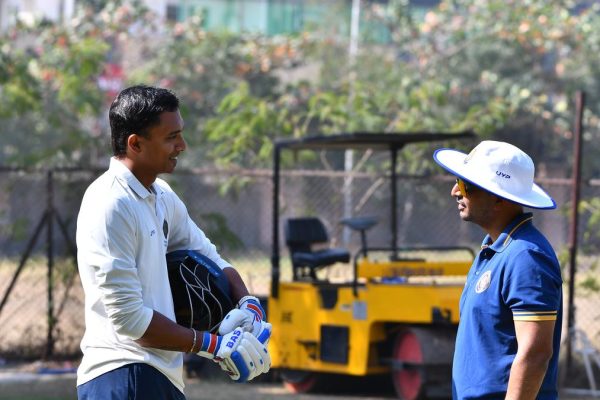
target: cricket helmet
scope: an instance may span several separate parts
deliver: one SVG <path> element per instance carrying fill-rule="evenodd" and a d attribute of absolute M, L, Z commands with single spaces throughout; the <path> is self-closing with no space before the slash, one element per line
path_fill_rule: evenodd
<path fill-rule="evenodd" d="M 176 322 L 183 326 L 201 331 L 216 332 L 220 323 L 230 310 L 235 309 L 235 303 L 231 300 L 228 280 L 220 267 L 209 258 L 194 250 L 179 250 L 171 252 L 166 255 L 169 280 L 173 299 Z"/>

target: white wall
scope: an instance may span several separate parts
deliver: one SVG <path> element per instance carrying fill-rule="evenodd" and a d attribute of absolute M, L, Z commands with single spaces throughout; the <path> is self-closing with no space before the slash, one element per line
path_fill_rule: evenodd
<path fill-rule="evenodd" d="M 44 17 L 51 20 L 59 20 L 62 12 L 65 18 L 69 18 L 73 15 L 74 4 L 75 0 L 1 0 L 0 19 L 0 25 L 4 28 L 15 22 L 16 17 L 26 21 L 31 21 Z"/>
<path fill-rule="evenodd" d="M 15 15 L 19 11 L 21 3 L 25 3 L 27 0 L 18 1 L 20 0 L 0 0 L 0 29 L 3 30 L 14 23 Z"/>
<path fill-rule="evenodd" d="M 166 17 L 167 4 L 175 4 L 178 2 L 171 0 L 144 0 L 145 5 L 162 19 Z"/>
<path fill-rule="evenodd" d="M 16 16 L 25 21 L 32 21 L 36 19 L 45 18 L 55 21 L 60 20 L 61 8 L 61 3 L 63 6 L 63 15 L 65 19 L 70 19 L 74 12 L 76 0 L 0 0 L 0 30 L 4 30 L 9 26 L 14 24 Z M 162 19 L 166 17 L 167 4 L 177 4 L 177 0 L 144 0 L 145 5 Z"/>

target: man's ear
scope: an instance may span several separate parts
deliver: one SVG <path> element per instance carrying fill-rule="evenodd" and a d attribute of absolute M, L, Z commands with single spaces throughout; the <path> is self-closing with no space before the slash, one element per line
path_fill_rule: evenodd
<path fill-rule="evenodd" d="M 129 149 L 135 153 L 139 153 L 141 150 L 141 145 L 140 140 L 141 142 L 141 138 L 139 135 L 135 134 L 131 134 L 130 136 L 129 134 L 127 141 L 127 145 L 128 149 Z"/>
<path fill-rule="evenodd" d="M 495 210 L 500 210 L 503 206 L 505 202 L 505 200 L 499 196 L 493 195 L 494 197 L 494 206 L 493 206 Z"/>

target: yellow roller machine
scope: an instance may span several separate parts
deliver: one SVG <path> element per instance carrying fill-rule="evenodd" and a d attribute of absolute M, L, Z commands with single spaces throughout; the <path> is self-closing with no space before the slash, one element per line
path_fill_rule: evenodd
<path fill-rule="evenodd" d="M 279 369 L 287 387 L 296 392 L 309 392 L 327 384 L 330 374 L 356 376 L 390 374 L 398 396 L 405 399 L 450 395 L 450 372 L 456 327 L 458 322 L 458 305 L 465 277 L 473 257 L 472 249 L 455 247 L 405 247 L 397 245 L 396 184 L 396 159 L 398 153 L 406 144 L 469 138 L 471 133 L 447 134 L 425 134 L 348 134 L 280 141 L 275 144 L 274 166 L 272 283 L 268 304 L 269 321 L 273 324 L 273 335 L 269 344 L 274 368 Z M 391 246 L 384 248 L 368 247 L 367 231 L 377 228 L 377 220 L 370 217 L 345 218 L 341 223 L 361 234 L 361 249 L 353 255 L 343 248 L 323 248 L 316 250 L 314 245 L 328 242 L 328 232 L 318 216 L 288 218 L 283 222 L 284 240 L 289 250 L 293 272 L 291 282 L 280 281 L 280 227 L 279 215 L 280 157 L 283 150 L 368 149 L 390 152 L 390 204 Z M 338 262 L 348 262 L 353 268 L 352 277 L 345 282 L 334 282 L 317 279 L 316 271 Z"/>

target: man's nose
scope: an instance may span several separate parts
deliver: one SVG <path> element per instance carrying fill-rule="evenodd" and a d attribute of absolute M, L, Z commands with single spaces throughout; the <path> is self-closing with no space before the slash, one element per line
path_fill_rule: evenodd
<path fill-rule="evenodd" d="M 460 190 L 457 183 L 455 183 L 452 188 L 450 193 L 452 197 L 463 197 L 463 195 Z"/>
<path fill-rule="evenodd" d="M 180 139 L 180 140 L 177 145 L 177 150 L 181 152 L 187 149 L 187 144 L 182 135 Z"/>

